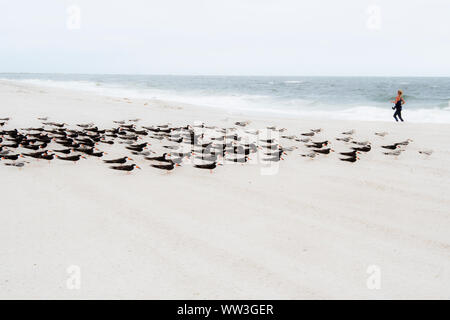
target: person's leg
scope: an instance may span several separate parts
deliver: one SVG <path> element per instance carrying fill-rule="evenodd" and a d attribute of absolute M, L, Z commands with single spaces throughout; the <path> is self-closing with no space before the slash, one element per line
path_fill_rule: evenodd
<path fill-rule="evenodd" d="M 396 121 L 398 122 L 397 115 L 398 114 L 398 110 L 396 110 L 393 116 Z"/>
<path fill-rule="evenodd" d="M 401 121 L 403 122 L 404 121 L 401 115 L 401 110 L 398 110 L 398 115 Z"/>

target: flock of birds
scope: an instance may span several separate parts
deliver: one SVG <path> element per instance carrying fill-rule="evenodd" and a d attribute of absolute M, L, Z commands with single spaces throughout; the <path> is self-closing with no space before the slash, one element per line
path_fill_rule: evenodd
<path fill-rule="evenodd" d="M 125 121 L 114 121 L 114 126 L 109 129 L 100 129 L 93 123 L 79 124 L 71 128 L 68 124 L 49 121 L 45 118 L 38 118 L 42 123 L 38 127 L 6 129 L 10 118 L 0 118 L 0 156 L 6 166 L 22 167 L 29 163 L 31 159 L 52 161 L 57 160 L 75 163 L 86 158 L 101 158 L 110 169 L 129 172 L 141 167 L 132 162 L 137 156 L 155 169 L 170 171 L 176 167 L 188 163 L 199 169 L 212 170 L 225 163 L 246 163 L 256 154 L 262 162 L 268 164 L 284 160 L 283 156 L 300 147 L 296 145 L 285 147 L 284 142 L 302 143 L 309 152 L 301 153 L 300 156 L 312 159 L 335 151 L 329 146 L 333 143 L 329 140 L 317 141 L 313 138 L 323 129 L 311 129 L 298 135 L 285 135 L 286 128 L 268 127 L 264 130 L 248 129 L 245 121 L 235 122 L 235 126 L 228 128 L 208 126 L 203 123 L 183 126 L 174 126 L 167 124 L 152 126 L 137 126 L 139 119 L 133 119 Z M 360 160 L 360 155 L 372 151 L 371 141 L 358 141 L 353 138 L 354 130 L 342 132 L 335 140 L 345 143 L 348 149 L 338 153 L 340 160 L 353 163 Z M 412 139 L 403 141 L 381 147 L 386 156 L 399 156 Z M 112 159 L 104 159 L 106 152 L 100 150 L 102 145 L 121 145 L 121 157 Z M 423 150 L 418 152 L 430 156 L 433 150 Z M 152 145 L 159 145 L 161 151 L 158 155 Z M 378 132 L 374 134 L 383 138 L 388 132 Z"/>

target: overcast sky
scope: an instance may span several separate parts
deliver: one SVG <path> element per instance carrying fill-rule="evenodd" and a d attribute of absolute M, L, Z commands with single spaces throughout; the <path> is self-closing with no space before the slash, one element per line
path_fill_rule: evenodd
<path fill-rule="evenodd" d="M 1 0 L 0 21 L 0 72 L 97 73 L 160 74 L 256 75 L 327 75 L 450 76 L 450 0 L 252 0 L 39 0 Z M 76 8 L 80 8 L 80 18 L 78 22 Z"/>

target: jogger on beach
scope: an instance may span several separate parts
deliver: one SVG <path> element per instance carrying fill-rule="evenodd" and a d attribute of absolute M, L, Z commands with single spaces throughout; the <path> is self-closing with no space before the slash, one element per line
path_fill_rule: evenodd
<path fill-rule="evenodd" d="M 396 104 L 392 107 L 393 111 L 394 109 L 396 110 L 393 116 L 396 121 L 398 122 L 398 120 L 397 115 L 402 122 L 404 121 L 401 115 L 402 107 L 402 106 L 405 102 L 402 95 L 404 95 L 403 94 L 402 90 L 398 90 L 398 94 L 395 100 L 392 100 L 391 102 Z"/>

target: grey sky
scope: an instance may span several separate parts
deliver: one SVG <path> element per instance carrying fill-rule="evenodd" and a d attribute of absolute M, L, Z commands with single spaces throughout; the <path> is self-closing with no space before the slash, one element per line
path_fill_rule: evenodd
<path fill-rule="evenodd" d="M 450 76 L 450 0 L 444 0 L 340 0 L 221 0 L 145 0 L 46 0 L 34 1 L 17 0 L 11 1 L 1 0 L 0 27 L 2 37 L 0 43 L 0 72 L 114 73 L 169 74 L 289 75 L 385 75 Z M 69 29 L 66 24 L 70 16 L 66 8 L 76 4 L 81 10 L 80 29 Z M 376 18 L 376 8 L 380 8 L 380 19 Z"/>

